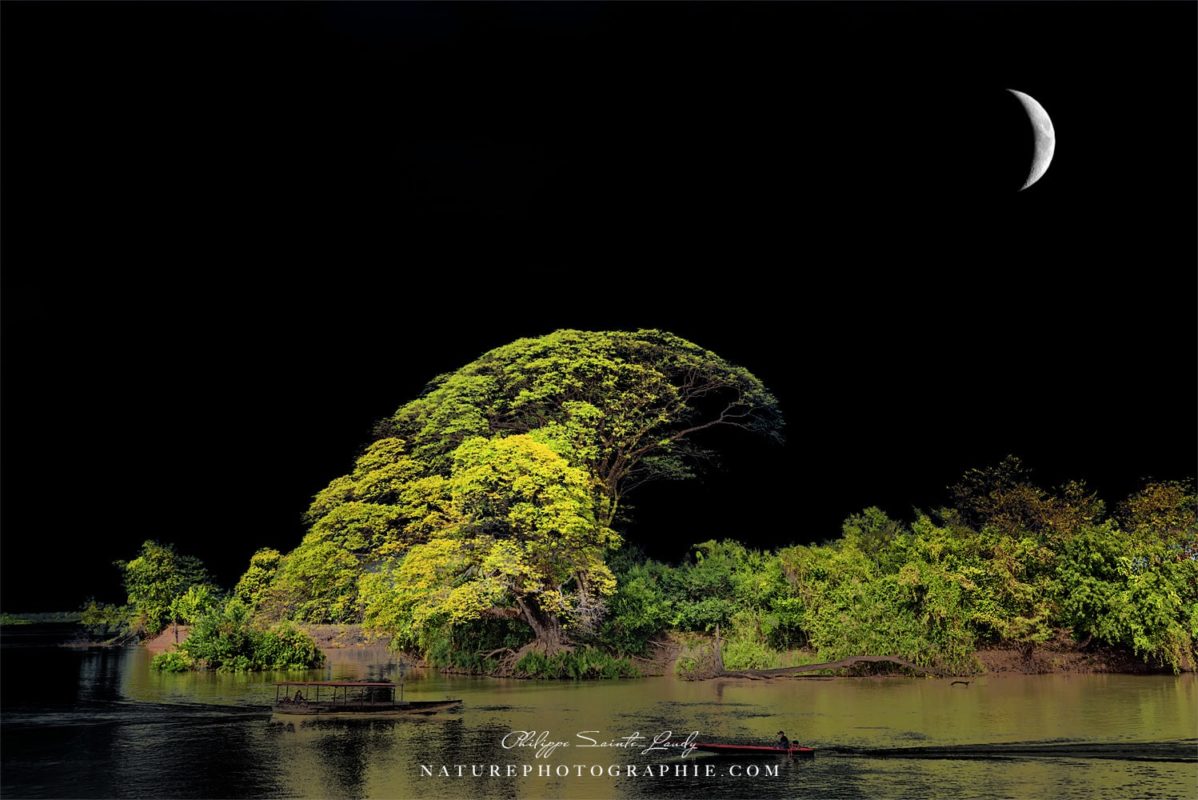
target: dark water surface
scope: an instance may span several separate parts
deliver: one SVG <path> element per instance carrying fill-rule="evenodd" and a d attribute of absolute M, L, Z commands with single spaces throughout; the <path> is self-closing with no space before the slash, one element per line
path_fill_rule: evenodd
<path fill-rule="evenodd" d="M 76 651 L 53 646 L 48 627 L 4 628 L 0 649 L 0 793 L 5 797 L 375 797 L 379 798 L 534 797 L 906 798 L 915 797 L 1198 797 L 1198 687 L 1193 676 L 983 676 L 964 688 L 942 680 L 882 679 L 681 682 L 668 677 L 601 683 L 529 682 L 412 673 L 405 686 L 410 698 L 462 697 L 462 711 L 430 718 L 296 723 L 274 719 L 268 709 L 279 675 L 155 674 L 145 650 Z M 698 730 L 701 740 L 771 741 L 779 729 L 820 751 L 814 760 L 727 759 L 668 751 L 642 754 L 644 746 L 579 748 L 581 730 L 600 743 L 673 731 L 677 739 Z M 329 666 L 309 678 L 375 678 L 394 673 L 385 650 L 333 652 Z M 570 742 L 539 758 L 537 747 L 502 747 L 510 731 L 533 731 L 547 742 Z"/>

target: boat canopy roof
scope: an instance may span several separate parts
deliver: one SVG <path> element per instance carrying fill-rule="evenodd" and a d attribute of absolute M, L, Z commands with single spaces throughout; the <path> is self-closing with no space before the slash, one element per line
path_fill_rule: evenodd
<path fill-rule="evenodd" d="M 355 688 L 364 687 L 395 688 L 395 684 L 391 682 L 347 681 L 282 681 L 274 683 L 277 686 L 297 686 L 302 687 L 306 686 L 345 687 Z"/>

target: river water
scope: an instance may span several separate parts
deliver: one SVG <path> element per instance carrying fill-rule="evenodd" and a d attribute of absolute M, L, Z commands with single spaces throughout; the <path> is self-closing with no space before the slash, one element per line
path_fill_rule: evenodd
<path fill-rule="evenodd" d="M 1145 797 L 1198 797 L 1198 689 L 1194 676 L 983 676 L 962 687 L 940 679 L 821 679 L 687 682 L 666 678 L 580 683 L 467 678 L 420 671 L 408 674 L 404 690 L 408 699 L 462 698 L 462 710 L 429 718 L 295 723 L 272 717 L 273 680 L 394 677 L 394 665 L 383 650 L 333 651 L 326 668 L 307 674 L 158 674 L 151 671 L 146 650 L 76 651 L 55 646 L 44 630 L 5 628 L 0 643 L 0 793 L 5 797 L 78 797 L 677 798 Z M 700 741 L 772 742 L 779 730 L 819 751 L 811 760 L 719 758 L 674 748 L 642 752 L 667 730 L 676 744 L 697 730 Z M 541 747 L 517 746 L 512 731 L 529 731 Z M 604 746 L 588 747 L 580 732 Z"/>

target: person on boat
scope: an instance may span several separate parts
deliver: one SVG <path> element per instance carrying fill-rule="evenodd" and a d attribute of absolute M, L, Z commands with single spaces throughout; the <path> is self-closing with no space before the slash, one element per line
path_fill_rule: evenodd
<path fill-rule="evenodd" d="M 304 698 L 303 694 L 301 690 L 297 690 L 293 702 L 300 703 L 304 702 Z"/>
<path fill-rule="evenodd" d="M 790 741 L 782 730 L 778 732 L 779 739 L 776 745 L 781 749 L 789 750 L 791 746 Z"/>

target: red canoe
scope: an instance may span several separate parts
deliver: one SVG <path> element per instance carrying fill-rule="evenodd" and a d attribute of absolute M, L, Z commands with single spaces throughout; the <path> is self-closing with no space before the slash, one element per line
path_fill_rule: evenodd
<path fill-rule="evenodd" d="M 814 756 L 814 748 L 792 745 L 789 750 L 780 747 L 734 744 L 719 744 L 697 743 L 692 746 L 697 750 L 726 755 L 771 755 Z"/>

